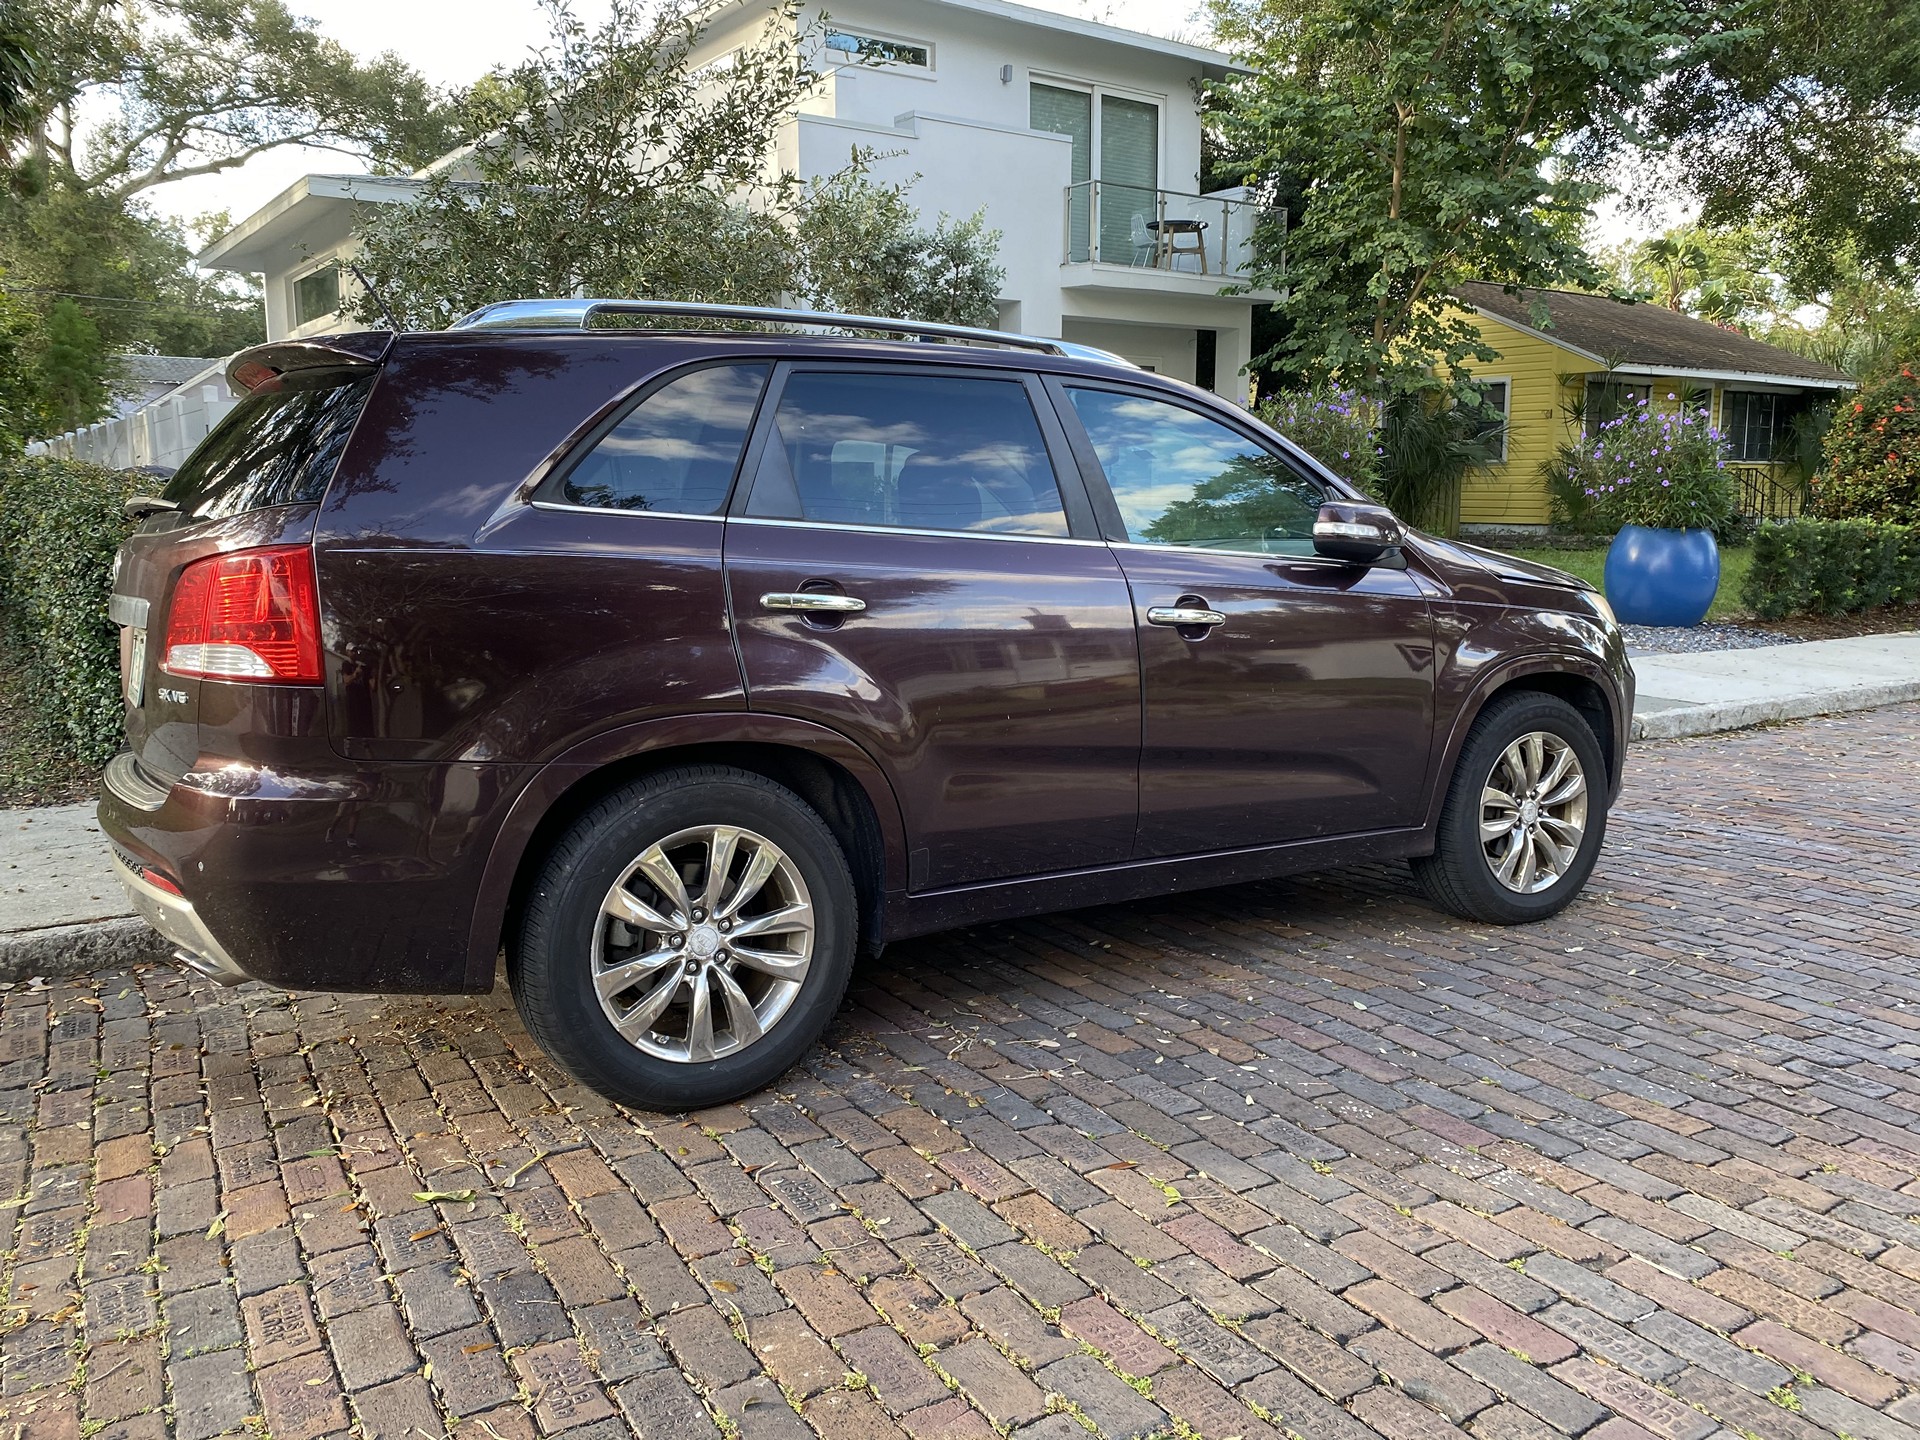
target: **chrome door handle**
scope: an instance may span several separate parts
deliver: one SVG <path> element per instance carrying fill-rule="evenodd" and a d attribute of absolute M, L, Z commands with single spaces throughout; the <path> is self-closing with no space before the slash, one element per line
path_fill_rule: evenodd
<path fill-rule="evenodd" d="M 1208 608 L 1176 606 L 1149 608 L 1146 615 L 1150 624 L 1178 627 L 1194 626 L 1211 627 L 1225 623 L 1227 616 L 1221 612 Z"/>
<path fill-rule="evenodd" d="M 856 597 L 830 593 L 810 592 L 771 592 L 762 595 L 759 600 L 763 608 L 774 611 L 846 614 L 861 612 L 866 609 L 866 602 Z"/>

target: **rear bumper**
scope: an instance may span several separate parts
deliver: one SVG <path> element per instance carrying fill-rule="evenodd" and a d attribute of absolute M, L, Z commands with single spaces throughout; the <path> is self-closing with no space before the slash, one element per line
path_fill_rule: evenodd
<path fill-rule="evenodd" d="M 497 764 L 395 764 L 300 774 L 211 756 L 171 784 L 131 763 L 110 765 L 102 780 L 99 823 L 116 850 L 116 873 L 137 911 L 197 969 L 220 981 L 256 980 L 291 990 L 442 993 L 490 985 L 493 974 L 469 975 L 468 953 L 483 864 L 511 797 L 525 781 L 523 767 Z M 180 896 L 152 883 L 146 868 L 179 887 Z"/>
<path fill-rule="evenodd" d="M 239 984 L 253 977 L 246 974 L 202 923 L 193 905 L 182 897 L 163 890 L 129 867 L 116 852 L 111 856 L 115 875 L 127 892 L 135 912 L 173 946 L 179 961 L 222 984 Z"/>

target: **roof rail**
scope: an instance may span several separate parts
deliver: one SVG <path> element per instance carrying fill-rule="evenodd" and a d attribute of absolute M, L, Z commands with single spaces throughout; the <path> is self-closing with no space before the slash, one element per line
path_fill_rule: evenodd
<path fill-rule="evenodd" d="M 501 301 L 479 308 L 447 327 L 451 331 L 482 330 L 586 330 L 595 316 L 624 314 L 824 327 L 883 332 L 922 339 L 998 345 L 1139 368 L 1112 352 L 1072 342 L 953 324 L 772 307 L 660 300 L 567 298 Z"/>

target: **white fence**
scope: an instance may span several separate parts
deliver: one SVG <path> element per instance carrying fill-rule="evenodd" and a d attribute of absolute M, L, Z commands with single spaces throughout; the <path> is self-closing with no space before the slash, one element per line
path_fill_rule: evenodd
<path fill-rule="evenodd" d="M 210 360 L 206 369 L 189 381 L 132 414 L 29 444 L 27 453 L 87 461 L 118 469 L 152 466 L 176 469 L 213 426 L 238 404 L 224 377 L 225 359 Z"/>

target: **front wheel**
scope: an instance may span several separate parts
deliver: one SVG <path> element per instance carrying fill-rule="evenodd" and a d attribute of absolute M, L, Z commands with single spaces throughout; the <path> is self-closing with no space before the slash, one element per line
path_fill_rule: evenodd
<path fill-rule="evenodd" d="M 1606 815 L 1606 769 L 1599 743 L 1579 712 L 1559 698 L 1529 691 L 1498 699 L 1476 719 L 1458 760 L 1440 818 L 1434 855 L 1413 860 L 1415 875 L 1432 901 L 1462 918 L 1506 926 L 1547 918 L 1567 906 L 1586 884 L 1603 841 Z"/>
<path fill-rule="evenodd" d="M 677 1112 L 723 1103 L 771 1083 L 795 1063 L 828 1025 L 846 989 L 856 949 L 855 893 L 843 854 L 824 822 L 792 793 L 759 775 L 726 767 L 701 766 L 660 773 L 622 788 L 588 811 L 557 843 L 531 891 L 509 959 L 509 977 L 517 1007 L 531 1035 L 572 1075 L 610 1098 L 644 1108 Z"/>

